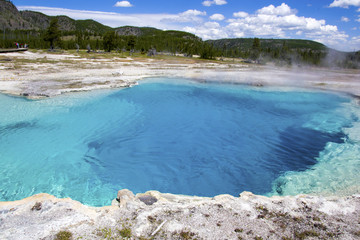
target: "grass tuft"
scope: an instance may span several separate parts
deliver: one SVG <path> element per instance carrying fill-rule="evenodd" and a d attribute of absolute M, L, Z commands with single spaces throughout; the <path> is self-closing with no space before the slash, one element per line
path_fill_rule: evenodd
<path fill-rule="evenodd" d="M 131 238 L 132 234 L 132 233 L 131 229 L 127 227 L 123 227 L 120 231 L 119 229 L 119 233 L 122 238 Z"/>

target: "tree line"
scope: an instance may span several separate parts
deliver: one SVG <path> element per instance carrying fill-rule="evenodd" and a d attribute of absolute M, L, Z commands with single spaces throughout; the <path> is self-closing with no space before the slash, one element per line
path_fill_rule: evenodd
<path fill-rule="evenodd" d="M 316 49 L 315 47 L 309 48 L 305 48 L 301 46 L 296 48 L 288 46 L 286 40 L 281 40 L 282 44 L 266 44 L 262 45 L 259 38 L 251 39 L 252 43 L 253 44 L 249 44 L 250 39 L 241 39 L 239 46 L 231 45 L 225 40 L 219 42 L 223 44 L 220 48 L 219 43 L 213 42 L 213 44 L 215 47 L 216 54 L 224 57 L 233 58 L 241 58 L 260 63 L 265 63 L 270 61 L 282 65 L 300 64 L 320 65 L 322 61 L 325 57 L 327 53 L 327 49 Z M 271 40 L 274 42 L 279 40 Z"/>
<path fill-rule="evenodd" d="M 255 38 L 251 39 L 229 39 L 210 41 L 210 43 L 214 46 L 215 55 L 231 58 L 240 58 L 259 63 L 264 63 L 271 62 L 280 65 L 313 65 L 323 67 L 332 67 L 345 68 L 360 69 L 360 51 L 354 52 L 342 52 L 327 48 L 327 47 L 319 43 L 311 41 L 291 39 L 287 40 L 273 39 L 264 39 Z"/>
<path fill-rule="evenodd" d="M 92 33 L 85 31 L 60 31 L 58 20 L 59 19 L 55 18 L 51 20 L 49 27 L 45 30 L 40 31 L 30 30 L 4 30 L 0 35 L 0 48 L 10 48 L 15 47 L 14 42 L 25 43 L 31 48 L 38 49 L 51 49 L 58 48 L 67 50 L 72 49 L 87 49 L 110 52 L 111 51 L 131 51 L 145 53 L 155 48 L 157 52 L 167 52 L 171 54 L 181 53 L 187 56 L 200 55 L 205 58 L 214 58 L 215 56 L 213 49 L 210 45 L 204 42 L 199 38 L 195 36 L 185 35 L 175 31 L 161 31 L 155 34 L 146 34 L 138 36 L 132 35 L 118 35 L 114 30 L 101 34 Z"/>
<path fill-rule="evenodd" d="M 280 46 L 278 43 L 276 46 L 263 44 L 259 38 L 252 39 L 252 45 L 247 40 L 247 46 L 244 42 L 242 47 L 238 47 L 234 45 L 228 46 L 226 40 L 221 47 L 214 41 L 206 42 L 191 34 L 174 31 L 157 31 L 156 33 L 139 35 L 118 35 L 115 30 L 108 31 L 103 34 L 91 33 L 87 31 L 59 31 L 58 18 L 51 19 L 50 26 L 45 30 L 40 31 L 30 30 L 16 30 L 10 31 L 4 29 L 0 36 L 0 48 L 8 48 L 15 47 L 14 42 L 26 44 L 31 48 L 40 49 L 51 49 L 58 48 L 67 50 L 70 49 L 86 49 L 89 51 L 104 51 L 109 52 L 113 51 L 122 52 L 126 51 L 131 52 L 139 52 L 146 55 L 149 51 L 162 52 L 166 52 L 170 54 L 175 54 L 179 53 L 188 56 L 198 55 L 204 59 L 213 59 L 221 57 L 232 58 L 241 58 L 253 62 L 260 63 L 273 62 L 281 65 L 304 64 L 323 66 L 335 66 L 345 68 L 360 68 L 360 52 L 350 53 L 338 53 L 333 59 L 329 58 L 329 50 L 317 43 L 313 43 L 312 48 L 302 46 L 300 42 L 293 39 L 291 48 L 285 39 Z"/>

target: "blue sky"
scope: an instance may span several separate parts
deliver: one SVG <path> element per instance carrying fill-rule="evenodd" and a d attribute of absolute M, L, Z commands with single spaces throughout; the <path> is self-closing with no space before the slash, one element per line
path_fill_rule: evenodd
<path fill-rule="evenodd" d="M 253 1 L 245 0 L 132 0 L 125 1 L 107 0 L 98 1 L 79 0 L 12 0 L 19 10 L 30 10 L 42 12 L 48 15 L 66 15 L 75 19 L 93 19 L 111 27 L 118 27 L 126 25 L 155 27 L 160 29 L 173 30 L 181 30 L 193 33 L 205 40 L 210 39 L 245 37 L 274 38 L 288 38 L 309 39 L 321 42 L 335 49 L 347 51 L 360 50 L 360 0 L 257 0 Z"/>

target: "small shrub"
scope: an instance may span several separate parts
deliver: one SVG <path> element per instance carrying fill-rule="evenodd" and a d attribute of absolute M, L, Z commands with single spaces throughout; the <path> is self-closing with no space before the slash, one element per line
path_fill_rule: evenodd
<path fill-rule="evenodd" d="M 42 208 L 42 203 L 40 202 L 36 202 L 35 204 L 31 209 L 32 211 L 37 210 L 35 211 L 40 211 Z"/>
<path fill-rule="evenodd" d="M 122 238 L 131 238 L 132 234 L 132 233 L 131 229 L 127 227 L 123 227 L 123 229 L 119 230 L 119 233 Z"/>
<path fill-rule="evenodd" d="M 156 222 L 156 218 L 151 216 L 148 216 L 147 218 L 149 222 L 154 223 Z"/>
<path fill-rule="evenodd" d="M 55 240 L 71 240 L 72 238 L 72 233 L 68 231 L 61 231 L 57 233 L 55 237 Z"/>
<path fill-rule="evenodd" d="M 302 240 L 307 238 L 308 237 L 318 237 L 320 234 L 314 231 L 305 231 L 300 233 L 296 232 L 295 231 L 295 236 L 300 239 Z"/>
<path fill-rule="evenodd" d="M 181 238 L 182 239 L 187 240 L 192 239 L 195 234 L 191 232 L 187 231 L 183 231 L 179 234 Z"/>
<path fill-rule="evenodd" d="M 104 239 L 112 239 L 112 232 L 111 228 L 104 228 L 102 229 L 101 230 L 101 234 Z"/>
<path fill-rule="evenodd" d="M 315 227 L 321 230 L 322 230 L 326 231 L 327 229 L 327 228 L 324 224 L 320 223 L 315 223 L 314 226 Z"/>

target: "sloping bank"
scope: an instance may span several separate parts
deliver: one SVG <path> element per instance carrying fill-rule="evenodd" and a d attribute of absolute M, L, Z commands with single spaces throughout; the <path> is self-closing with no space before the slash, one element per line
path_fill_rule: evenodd
<path fill-rule="evenodd" d="M 49 194 L 40 194 L 18 201 L 0 203 L 0 239 L 68 239 L 109 239 L 275 239 L 360 239 L 360 194 L 347 197 L 333 197 L 327 198 L 304 195 L 284 197 L 267 197 L 254 195 L 248 192 L 244 192 L 238 197 L 227 195 L 222 195 L 211 198 L 183 196 L 150 191 L 144 194 L 134 195 L 130 190 L 121 190 L 111 206 L 99 207 L 89 207 L 70 199 L 59 199 Z"/>

